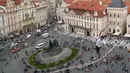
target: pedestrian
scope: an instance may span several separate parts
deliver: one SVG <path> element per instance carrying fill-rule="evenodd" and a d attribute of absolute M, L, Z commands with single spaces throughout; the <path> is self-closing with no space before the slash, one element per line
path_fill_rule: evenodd
<path fill-rule="evenodd" d="M 20 53 L 20 52 L 18 52 L 17 55 L 18 58 Z"/>
<path fill-rule="evenodd" d="M 1 72 L 4 73 L 4 71 Z"/>
<path fill-rule="evenodd" d="M 97 64 L 95 64 L 96 69 L 97 68 Z"/>
<path fill-rule="evenodd" d="M 9 63 L 7 61 L 6 65 L 7 67 Z"/>
<path fill-rule="evenodd" d="M 4 61 L 4 59 L 1 60 Z"/>
<path fill-rule="evenodd" d="M 15 59 L 18 57 L 14 56 Z"/>
<path fill-rule="evenodd" d="M 4 58 L 4 62 L 5 61 L 8 59 Z"/>

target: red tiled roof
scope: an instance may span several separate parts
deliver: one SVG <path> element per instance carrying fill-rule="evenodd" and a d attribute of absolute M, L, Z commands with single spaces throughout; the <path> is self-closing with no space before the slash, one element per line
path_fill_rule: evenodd
<path fill-rule="evenodd" d="M 22 0 L 15 0 L 15 4 L 18 5 L 20 4 Z"/>
<path fill-rule="evenodd" d="M 74 3 L 73 2 L 74 0 L 63 0 L 68 4 Z"/>
<path fill-rule="evenodd" d="M 72 4 L 68 6 L 68 8 L 77 9 L 89 10 L 100 11 L 104 10 L 105 8 L 105 6 L 101 5 L 98 3 L 97 2 L 95 3 L 91 1 L 77 1 Z"/>
<path fill-rule="evenodd" d="M 112 2 L 112 0 L 103 0 L 103 3 L 111 4 Z"/>
<path fill-rule="evenodd" d="M 0 5 L 2 6 L 6 6 L 6 4 L 7 0 L 0 0 Z M 18 5 L 20 4 L 22 0 L 15 0 L 15 4 Z"/>
<path fill-rule="evenodd" d="M 6 1 L 8 0 L 0 0 L 0 4 L 1 6 L 5 6 L 6 5 Z"/>
<path fill-rule="evenodd" d="M 128 6 L 128 14 L 130 14 L 130 0 L 124 0 L 125 5 Z"/>
<path fill-rule="evenodd" d="M 98 4 L 100 3 L 96 3 L 91 7 L 89 8 L 90 10 L 95 11 L 103 11 L 105 8 L 105 6 Z"/>
<path fill-rule="evenodd" d="M 42 0 L 33 0 L 33 2 L 40 2 Z"/>
<path fill-rule="evenodd" d="M 36 7 L 40 5 L 36 4 L 38 3 L 42 0 L 33 0 L 33 2 Z"/>
<path fill-rule="evenodd" d="M 99 2 L 87 1 L 77 1 L 72 4 L 68 6 L 68 8 L 74 10 L 75 13 L 76 11 L 76 15 L 78 12 L 79 14 L 80 15 L 86 12 L 87 10 L 90 14 L 90 15 L 94 16 L 95 18 L 94 14 L 94 11 L 97 11 L 98 13 L 98 15 L 96 17 L 101 17 L 105 16 L 106 14 L 104 16 L 103 12 L 105 9 L 106 11 L 106 7 L 102 5 L 99 4 Z M 81 11 L 86 11 L 84 12 Z M 77 12 L 77 10 L 78 10 L 78 11 Z"/>
<path fill-rule="evenodd" d="M 6 3 L 0 2 L 0 6 L 6 6 Z"/>
<path fill-rule="evenodd" d="M 92 4 L 91 3 L 93 2 L 87 1 L 77 1 L 72 4 L 68 6 L 68 8 L 77 9 L 81 9 L 88 10 Z"/>

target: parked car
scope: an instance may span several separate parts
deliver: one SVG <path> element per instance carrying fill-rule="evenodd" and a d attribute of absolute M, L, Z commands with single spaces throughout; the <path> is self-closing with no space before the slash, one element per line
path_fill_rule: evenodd
<path fill-rule="evenodd" d="M 32 36 L 29 34 L 25 37 L 30 38 Z"/>
<path fill-rule="evenodd" d="M 85 40 L 81 40 L 81 43 L 85 42 L 83 41 Z"/>
<path fill-rule="evenodd" d="M 49 30 L 45 30 L 44 33 L 47 33 L 48 31 Z"/>
<path fill-rule="evenodd" d="M 46 38 L 50 36 L 49 33 L 45 33 L 41 35 L 43 36 L 41 37 Z"/>
<path fill-rule="evenodd" d="M 45 43 L 41 43 L 36 45 L 36 49 L 37 49 L 41 48 L 45 46 Z"/>
<path fill-rule="evenodd" d="M 13 53 L 14 53 L 20 50 L 20 48 L 16 48 L 10 51 Z"/>

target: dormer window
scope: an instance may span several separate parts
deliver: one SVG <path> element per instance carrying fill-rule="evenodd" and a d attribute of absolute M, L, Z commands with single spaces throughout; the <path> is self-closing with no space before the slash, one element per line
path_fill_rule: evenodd
<path fill-rule="evenodd" d="M 67 7 L 66 9 L 67 13 L 69 10 Z"/>
<path fill-rule="evenodd" d="M 106 11 L 104 9 L 103 14 L 106 15 Z"/>
<path fill-rule="evenodd" d="M 102 1 L 100 1 L 99 4 L 102 5 L 103 5 Z"/>
<path fill-rule="evenodd" d="M 98 12 L 96 11 L 94 11 L 94 16 L 97 16 L 98 14 Z"/>

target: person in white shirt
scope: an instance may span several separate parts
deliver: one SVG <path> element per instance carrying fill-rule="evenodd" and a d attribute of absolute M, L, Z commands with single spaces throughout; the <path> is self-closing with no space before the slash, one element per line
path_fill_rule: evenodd
<path fill-rule="evenodd" d="M 100 48 L 101 48 L 104 43 L 105 45 L 105 41 L 102 39 L 105 37 L 101 36 L 98 40 L 97 38 L 96 45 L 96 51 L 100 59 Z"/>

